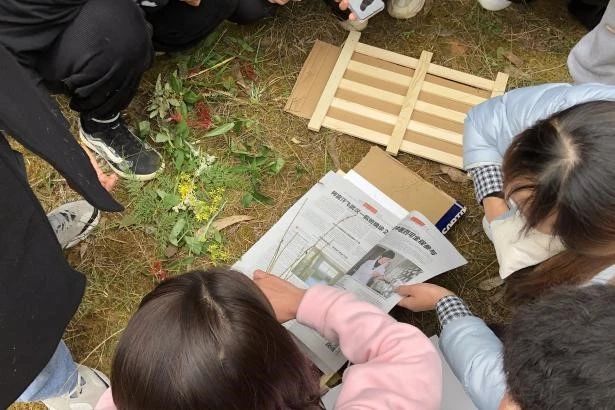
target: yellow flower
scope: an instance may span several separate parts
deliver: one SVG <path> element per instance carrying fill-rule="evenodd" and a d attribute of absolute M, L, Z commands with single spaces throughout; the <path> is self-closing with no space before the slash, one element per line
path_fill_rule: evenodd
<path fill-rule="evenodd" d="M 188 197 L 192 195 L 195 188 L 195 185 L 193 180 L 190 176 L 186 174 L 182 174 L 179 179 L 178 187 L 177 188 L 180 195 L 182 201 L 185 201 Z"/>
<path fill-rule="evenodd" d="M 228 251 L 223 248 L 220 244 L 216 242 L 212 242 L 207 246 L 207 251 L 210 257 L 211 262 L 215 265 L 226 262 L 230 259 L 230 255 Z"/>

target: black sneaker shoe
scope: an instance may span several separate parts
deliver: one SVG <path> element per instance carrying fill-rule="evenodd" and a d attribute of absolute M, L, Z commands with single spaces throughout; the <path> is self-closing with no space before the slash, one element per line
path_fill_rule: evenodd
<path fill-rule="evenodd" d="M 100 120 L 81 117 L 80 123 L 80 137 L 84 144 L 106 160 L 115 173 L 124 178 L 141 181 L 145 181 L 155 178 L 164 168 L 164 163 L 161 156 L 157 151 L 137 137 L 125 124 L 120 114 L 108 120 Z"/>

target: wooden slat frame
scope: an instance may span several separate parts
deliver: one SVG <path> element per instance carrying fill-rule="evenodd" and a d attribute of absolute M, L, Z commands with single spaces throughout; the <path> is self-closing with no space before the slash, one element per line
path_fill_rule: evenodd
<path fill-rule="evenodd" d="M 309 122 L 308 127 L 310 130 L 319 131 L 331 103 L 334 97 L 340 82 L 345 72 L 360 38 L 360 32 L 352 31 L 349 35 L 338 58 L 337 62 L 318 102 L 314 112 Z"/>
<path fill-rule="evenodd" d="M 423 51 L 419 60 L 418 64 L 411 81 L 405 99 L 403 103 L 396 123 L 386 149 L 386 151 L 396 156 L 403 140 L 417 101 L 430 63 L 434 53 Z"/>
<path fill-rule="evenodd" d="M 447 148 L 441 142 L 453 147 L 461 147 L 463 136 L 458 131 L 465 120 L 467 108 L 504 93 L 509 75 L 500 72 L 494 81 L 458 71 L 431 63 L 432 53 L 424 51 L 418 59 L 360 43 L 358 33 L 350 33 L 309 123 L 309 129 L 318 131 L 322 126 L 387 147 L 388 152 L 395 154 L 399 151 L 406 152 L 461 169 L 463 165 L 462 157 Z M 371 65 L 374 58 L 414 70 L 413 76 L 391 67 Z M 343 113 L 351 114 L 349 118 L 360 116 L 366 120 L 355 124 L 343 117 Z M 350 100 L 349 92 L 366 98 L 363 103 Z M 434 146 L 423 145 L 425 137 L 433 138 Z M 354 53 L 364 55 L 358 61 L 353 59 Z M 397 106 L 401 107 L 398 115 L 392 114 Z M 412 118 L 415 111 L 422 114 Z M 337 97 L 337 90 L 344 91 Z M 335 109 L 328 116 L 329 108 Z M 450 101 L 451 105 L 447 107 L 445 101 Z M 387 127 L 394 129 L 388 134 Z"/>

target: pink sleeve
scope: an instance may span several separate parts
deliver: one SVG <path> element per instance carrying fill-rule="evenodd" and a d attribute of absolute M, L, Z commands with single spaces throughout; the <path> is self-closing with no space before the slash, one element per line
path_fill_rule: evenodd
<path fill-rule="evenodd" d="M 344 373 L 342 389 L 336 404 L 336 409 L 391 409 L 408 410 L 415 409 L 426 410 L 439 408 L 441 399 L 442 383 L 442 369 L 439 355 L 427 337 L 415 327 L 408 324 L 399 323 L 375 306 L 359 300 L 352 294 L 327 286 L 314 286 L 307 291 L 298 309 L 297 318 L 299 322 L 315 329 L 330 341 L 339 342 L 342 351 L 352 364 Z"/>
<path fill-rule="evenodd" d="M 94 410 L 117 410 L 117 409 L 113 401 L 111 389 L 109 387 L 103 394 L 98 401 Z"/>

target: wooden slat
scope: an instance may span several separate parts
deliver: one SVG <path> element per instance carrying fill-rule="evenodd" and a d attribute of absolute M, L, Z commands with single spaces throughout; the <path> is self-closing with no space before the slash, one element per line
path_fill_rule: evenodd
<path fill-rule="evenodd" d="M 386 123 L 392 125 L 396 123 L 398 117 L 392 114 L 369 107 L 356 103 L 338 98 L 334 98 L 331 104 L 330 108 L 337 108 L 341 110 L 351 112 L 355 114 L 360 115 L 369 119 Z"/>
<path fill-rule="evenodd" d="M 498 72 L 492 92 L 491 97 L 491 98 L 502 95 L 505 92 L 509 76 L 510 75 L 500 72 Z"/>
<path fill-rule="evenodd" d="M 429 103 L 420 100 L 416 102 L 415 110 L 421 112 L 422 112 L 455 122 L 463 124 L 466 118 L 466 114 L 453 110 Z"/>
<path fill-rule="evenodd" d="M 468 104 L 475 105 L 479 104 L 487 100 L 486 99 L 478 96 L 435 84 L 425 81 L 423 84 L 422 91 L 433 94 L 450 99 Z"/>
<path fill-rule="evenodd" d="M 350 61 L 360 37 L 360 32 L 350 32 L 332 72 L 320 98 L 308 125 L 309 130 L 319 131 L 336 91 Z"/>
<path fill-rule="evenodd" d="M 417 144 L 407 140 L 403 140 L 401 147 L 401 151 L 422 157 L 428 159 L 460 169 L 463 169 L 463 158 L 459 156 L 422 145 Z"/>
<path fill-rule="evenodd" d="M 485 90 L 492 91 L 494 87 L 494 81 L 431 63 L 428 69 L 428 74 L 439 76 L 447 79 L 453 81 L 468 85 Z M 418 60 L 414 58 L 396 53 L 383 49 L 359 43 L 354 50 L 358 53 L 367 55 L 410 68 L 415 69 L 418 64 Z"/>
<path fill-rule="evenodd" d="M 409 86 L 412 77 L 393 72 L 388 70 L 355 61 L 350 61 L 348 65 L 348 70 L 373 78 L 395 84 L 405 87 Z"/>
<path fill-rule="evenodd" d="M 400 147 L 408 126 L 426 75 L 428 67 L 433 56 L 432 52 L 422 51 L 418 65 L 415 71 L 407 93 L 388 144 L 386 151 L 392 155 L 396 155 Z"/>
<path fill-rule="evenodd" d="M 374 87 L 350 80 L 344 79 L 340 82 L 339 90 L 340 89 L 349 91 L 385 102 L 393 104 L 402 105 L 404 100 L 404 96 Z"/>
<path fill-rule="evenodd" d="M 329 117 L 326 117 L 323 122 L 323 126 L 376 144 L 383 145 L 387 145 L 390 136 L 386 134 L 382 133 L 341 120 Z"/>
<path fill-rule="evenodd" d="M 417 121 L 411 120 L 406 128 L 411 131 L 420 133 L 436 139 L 454 144 L 461 146 L 463 143 L 463 139 L 461 134 Z"/>

